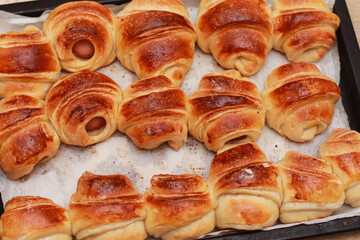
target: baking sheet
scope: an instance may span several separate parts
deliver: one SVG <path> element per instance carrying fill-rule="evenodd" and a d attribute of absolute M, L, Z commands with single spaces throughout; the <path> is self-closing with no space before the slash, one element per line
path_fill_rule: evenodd
<path fill-rule="evenodd" d="M 77 181 L 84 171 L 91 171 L 98 174 L 109 174 L 120 173 L 128 176 L 140 192 L 144 192 L 150 185 L 150 179 L 154 174 L 167 173 L 176 174 L 195 173 L 207 178 L 211 160 L 216 155 L 206 150 L 205 146 L 189 136 L 188 140 L 180 151 L 176 152 L 165 144 L 154 150 L 145 150 L 137 148 L 126 135 L 117 132 L 105 142 L 84 148 L 62 144 L 57 155 L 49 161 L 38 165 L 31 174 L 16 181 L 9 181 L 1 171 L 0 174 L 0 189 L 4 202 L 15 196 L 22 195 L 37 195 L 49 198 L 67 208 L 71 193 L 75 192 Z M 336 105 L 333 122 L 327 130 L 312 141 L 301 144 L 291 142 L 265 126 L 263 133 L 256 143 L 260 146 L 270 160 L 278 162 L 288 150 L 294 150 L 317 157 L 319 147 L 330 135 L 331 130 L 338 127 L 349 128 L 346 114 L 340 100 Z M 211 56 L 202 52 L 197 48 L 194 57 L 194 61 L 191 69 L 187 74 L 181 87 L 187 95 L 196 90 L 202 76 L 210 72 L 223 71 Z M 27 24 L 34 24 L 41 28 L 42 22 L 46 19 L 47 13 L 38 18 L 27 18 L 6 13 L 0 11 L 0 34 L 12 30 L 22 31 Z M 256 75 L 249 77 L 258 87 L 261 92 L 264 88 L 264 84 L 267 76 L 273 69 L 288 62 L 283 54 L 272 50 L 269 54 L 266 64 Z M 339 83 L 340 64 L 337 45 L 316 64 L 320 71 Z M 127 70 L 116 60 L 112 65 L 98 70 L 110 77 L 120 85 L 123 90 L 131 83 L 139 78 Z M 310 224 L 324 222 L 339 218 L 355 216 L 360 216 L 360 209 L 353 209 L 345 205 L 328 218 L 304 222 Z M 193 1 L 188 0 L 183 1 L 188 8 L 191 19 L 195 22 L 199 0 Z M 278 224 L 263 230 L 268 230 L 292 226 L 297 224 Z M 116 13 L 124 6 L 107 6 Z M 328 0 L 329 6 L 333 6 L 335 0 Z M 208 236 L 218 235 L 219 231 L 208 234 Z"/>

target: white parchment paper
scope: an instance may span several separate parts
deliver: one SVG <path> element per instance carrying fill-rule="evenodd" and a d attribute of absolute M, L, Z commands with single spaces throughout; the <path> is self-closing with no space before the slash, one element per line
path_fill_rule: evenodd
<path fill-rule="evenodd" d="M 138 190 L 143 193 L 150 185 L 150 180 L 153 175 L 164 173 L 173 174 L 196 173 L 207 179 L 211 160 L 216 154 L 207 150 L 203 144 L 189 136 L 187 141 L 177 153 L 165 144 L 153 150 L 145 150 L 137 148 L 127 136 L 117 130 L 107 141 L 83 148 L 62 144 L 56 156 L 47 162 L 37 165 L 31 174 L 16 181 L 8 180 L 0 169 L 0 189 L 4 203 L 13 197 L 23 195 L 36 195 L 49 198 L 58 204 L 67 207 L 71 195 L 75 192 L 78 179 L 84 171 L 90 171 L 99 174 L 113 174 L 118 173 L 127 175 L 132 181 Z M 330 135 L 331 130 L 335 128 L 350 128 L 341 100 L 336 104 L 333 122 L 324 133 L 315 137 L 312 141 L 302 144 L 291 142 L 266 126 L 261 136 L 256 142 L 271 161 L 278 162 L 288 150 L 294 150 L 317 157 L 319 148 Z M 193 64 L 190 70 L 186 75 L 181 87 L 188 95 L 197 89 L 200 79 L 205 74 L 224 70 L 216 62 L 211 55 L 203 53 L 200 49 L 196 48 Z M 47 16 L 46 12 L 40 18 L 29 18 L 15 15 L 0 11 L 0 34 L 12 30 L 22 31 L 26 25 L 33 24 L 40 28 Z M 259 92 L 263 90 L 267 75 L 278 66 L 288 63 L 286 56 L 273 50 L 269 54 L 265 66 L 256 74 L 248 78 L 257 85 Z M 322 73 L 339 83 L 340 65 L 337 44 L 329 51 L 320 62 L 315 63 Z M 112 65 L 97 70 L 110 77 L 120 85 L 123 90 L 130 84 L 138 79 L 135 74 L 125 69 L 117 59 Z M 355 216 L 360 216 L 360 208 L 354 209 L 344 204 L 343 207 L 330 217 L 304 222 L 304 224 L 311 224 L 328 221 L 339 218 Z M 195 23 L 200 0 L 184 0 L 191 18 Z M 263 230 L 268 230 L 292 226 L 301 223 L 291 224 L 278 224 Z M 121 10 L 124 5 L 120 6 L 108 5 L 115 14 Z M 226 233 L 228 230 L 209 233 L 205 236 L 214 236 Z M 335 0 L 327 0 L 328 5 L 332 8 Z M 270 5 L 272 0 L 267 0 Z M 61 75 L 69 74 L 65 72 Z"/>

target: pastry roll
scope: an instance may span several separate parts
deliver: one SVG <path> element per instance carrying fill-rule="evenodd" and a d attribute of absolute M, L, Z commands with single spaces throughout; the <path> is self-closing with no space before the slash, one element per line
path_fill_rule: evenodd
<path fill-rule="evenodd" d="M 323 0 L 304 0 L 300 1 L 286 0 L 275 0 L 272 5 L 272 12 L 274 24 L 274 49 L 285 53 L 289 61 L 315 62 L 319 60 L 331 49 L 334 44 L 336 34 L 335 33 L 339 26 L 340 20 L 338 16 L 332 12 Z"/>
<path fill-rule="evenodd" d="M 207 74 L 201 80 L 198 90 L 192 93 L 189 97 L 190 110 L 189 111 L 189 131 L 192 136 L 201 142 L 204 142 L 208 150 L 217 151 L 222 148 L 227 144 L 251 141 L 256 141 L 260 135 L 264 126 L 265 116 L 265 110 L 258 90 L 255 84 L 251 82 L 245 77 L 241 77 L 239 72 L 235 70 L 229 70 L 224 72 Z"/>
<path fill-rule="evenodd" d="M 142 240 L 146 238 L 147 234 L 145 230 L 144 221 L 146 214 L 145 202 L 142 194 L 138 194 L 131 181 L 126 176 L 118 174 L 116 175 L 96 175 L 86 171 L 79 179 L 76 192 L 71 197 L 69 207 L 69 211 L 72 224 L 72 231 L 77 240 L 87 239 L 106 240 L 122 240 L 120 239 Z"/>
<path fill-rule="evenodd" d="M 349 204 L 353 207 L 360 207 L 360 135 L 358 132 L 344 129 L 336 129 L 331 132 L 331 136 L 320 148 L 319 157 L 331 163 L 334 172 L 341 180 L 343 184 L 345 191 L 345 203 Z"/>
<path fill-rule="evenodd" d="M 180 0 L 154 0 L 150 1 L 146 0 L 133 0 L 117 15 L 116 22 L 116 46 L 117 56 L 121 63 L 131 71 L 135 72 L 141 79 L 160 75 L 164 75 L 171 79 L 174 84 L 178 86 L 182 83 L 182 79 L 191 66 L 193 59 L 196 37 L 196 31 L 190 19 L 186 8 Z"/>
<path fill-rule="evenodd" d="M 115 43 L 115 16 L 108 8 L 94 1 L 76 1 L 62 4 L 54 9 L 49 15 L 45 21 L 43 27 L 44 34 L 49 38 L 57 53 L 61 65 L 64 70 L 71 72 L 76 72 L 84 70 L 95 70 L 103 66 L 111 64 L 116 58 Z"/>
<path fill-rule="evenodd" d="M 325 131 L 327 127 L 331 124 L 334 112 L 334 106 L 340 97 L 340 90 L 334 81 L 320 72 L 315 65 L 308 63 L 290 63 L 281 66 L 271 72 L 266 81 L 265 89 L 261 94 L 266 106 L 266 121 L 268 126 L 276 130 L 279 134 L 283 135 L 296 142 L 304 142 L 312 140 L 314 136 Z"/>
<path fill-rule="evenodd" d="M 282 189 L 280 173 L 278 167 L 272 162 L 267 160 L 265 155 L 261 149 L 254 143 L 243 143 L 229 149 L 224 149 L 212 160 L 208 182 L 210 187 L 212 188 L 217 199 L 217 207 L 215 212 L 216 220 L 216 226 L 219 228 L 233 228 L 243 230 L 254 230 L 273 225 L 279 217 L 279 210 L 282 200 Z"/>
<path fill-rule="evenodd" d="M 188 131 L 187 128 L 188 115 L 187 110 L 188 101 L 186 95 L 179 87 L 173 86 L 170 79 L 162 75 L 145 79 L 132 83 L 124 92 L 124 100 L 121 106 L 118 125 L 118 129 L 128 135 L 136 145 L 141 148 L 150 149 L 155 148 L 166 141 L 174 150 L 178 151 L 186 140 Z"/>
<path fill-rule="evenodd" d="M 20 94 L 26 94 L 40 99 L 44 99 L 46 94 L 54 82 L 59 79 L 61 68 L 57 56 L 48 39 L 42 35 L 41 30 L 31 25 L 26 27 L 23 32 L 17 32 L 13 31 L 0 35 L 0 97 L 4 98 Z"/>
<path fill-rule="evenodd" d="M 17 95 L 0 100 L 0 166 L 8 178 L 13 180 L 21 177 L 31 172 L 36 164 L 47 161 L 57 153 L 60 143 L 59 137 L 51 124 L 45 111 L 45 105 L 43 101 L 27 95 Z"/>
<path fill-rule="evenodd" d="M 237 69 L 242 75 L 247 76 L 254 74 L 264 65 L 268 54 L 272 47 L 273 29 L 271 14 L 271 10 L 265 0 L 202 0 L 200 4 L 196 24 L 198 31 L 198 46 L 206 53 L 211 53 L 219 64 L 226 69 Z"/>
<path fill-rule="evenodd" d="M 214 209 L 216 204 L 212 194 L 205 181 L 201 176 L 193 174 L 186 174 L 182 175 L 156 175 L 151 178 L 151 187 L 146 191 L 145 196 L 147 211 L 147 217 L 145 220 L 145 226 L 148 233 L 156 238 L 167 240 L 194 239 L 213 230 L 215 226 L 215 218 Z"/>
<path fill-rule="evenodd" d="M 110 137 L 116 129 L 117 116 L 119 107 L 122 100 L 122 95 L 121 88 L 110 78 L 98 72 L 81 72 L 71 74 L 63 77 L 51 88 L 46 98 L 46 107 L 49 117 L 55 128 L 62 142 L 72 145 L 85 146 L 93 144 L 105 140 Z"/>
<path fill-rule="evenodd" d="M 1 239 L 6 240 L 16 240 L 20 239 L 33 240 L 37 239 L 56 240 L 72 240 L 71 225 L 67 210 L 48 199 L 35 196 L 18 196 L 20 197 L 15 197 L 8 201 L 5 207 L 5 211 L 1 217 L 2 228 Z"/>
<path fill-rule="evenodd" d="M 284 159 L 279 164 L 283 186 L 284 196 L 283 202 L 280 209 L 280 221 L 283 223 L 291 223 L 326 217 L 330 215 L 335 211 L 341 207 L 344 201 L 344 190 L 341 181 L 336 175 L 332 173 L 331 165 L 325 161 L 293 151 L 288 151 L 286 154 Z"/>

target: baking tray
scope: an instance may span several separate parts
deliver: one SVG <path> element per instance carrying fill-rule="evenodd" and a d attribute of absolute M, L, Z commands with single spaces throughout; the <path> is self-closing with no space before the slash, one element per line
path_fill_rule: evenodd
<path fill-rule="evenodd" d="M 360 52 L 345 0 L 335 0 L 334 11 L 341 19 L 341 23 L 337 33 L 338 48 L 339 52 L 341 65 L 340 78 L 340 86 L 342 94 L 342 102 L 347 113 L 349 122 L 351 128 L 360 132 L 360 70 L 359 66 L 360 60 Z M 327 234 L 360 229 L 360 215 L 359 217 L 343 218 L 323 223 L 308 225 L 299 225 L 292 227 L 279 229 L 268 231 L 246 231 L 235 233 L 231 235 L 211 238 L 214 239 L 230 240 L 239 239 L 250 239 L 254 240 L 261 239 L 275 240 L 286 239 L 294 239 L 312 236 L 317 236 Z M 0 10 L 26 16 L 39 16 L 43 11 L 51 9 L 70 0 L 38 0 L 30 2 L 2 5 L 0 5 Z M 128 0 L 96 0 L 103 4 L 120 4 L 128 2 Z M 3 212 L 3 206 L 0 192 L 0 216 Z"/>

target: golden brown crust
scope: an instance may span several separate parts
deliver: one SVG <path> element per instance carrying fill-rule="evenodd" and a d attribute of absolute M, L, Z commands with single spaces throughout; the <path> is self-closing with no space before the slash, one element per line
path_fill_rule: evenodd
<path fill-rule="evenodd" d="M 266 121 L 268 125 L 282 135 L 286 136 L 290 139 L 297 142 L 304 142 L 313 139 L 315 135 L 323 132 L 331 123 L 334 111 L 334 106 L 340 97 L 340 89 L 333 80 L 322 74 L 313 64 L 300 62 L 296 62 L 283 65 L 273 71 L 268 77 L 265 90 L 261 93 L 267 109 L 266 116 Z"/>
<path fill-rule="evenodd" d="M 185 174 L 183 175 L 156 175 L 152 177 L 151 182 L 152 186 L 146 191 L 145 196 L 147 207 L 147 217 L 145 221 L 147 231 L 150 235 L 167 239 L 183 239 L 185 235 L 188 238 L 195 238 L 205 233 L 200 224 L 206 224 L 207 231 L 211 231 L 214 227 L 215 218 L 201 222 L 199 222 L 215 209 L 215 202 L 211 193 L 204 179 L 198 175 L 192 174 Z M 179 232 L 178 238 L 164 238 L 167 235 L 172 235 L 172 232 Z M 191 231 L 186 230 L 188 225 L 189 226 L 194 224 L 199 225 L 197 229 L 194 225 Z"/>
<path fill-rule="evenodd" d="M 43 36 L 41 30 L 33 26 L 27 26 L 23 32 L 17 32 L 13 31 L 0 35 L 0 97 L 8 97 L 19 94 L 27 94 L 38 98 L 43 99 L 51 86 L 59 77 L 61 69 L 55 52 L 47 38 Z"/>
<path fill-rule="evenodd" d="M 320 148 L 319 153 L 319 157 L 327 161 L 332 165 L 334 172 L 341 180 L 344 186 L 346 196 L 345 199 L 345 203 L 347 203 L 354 207 L 359 206 L 359 194 L 360 172 L 360 135 L 358 132 L 344 129 L 335 129 L 331 132 L 331 136 Z"/>
<path fill-rule="evenodd" d="M 37 239 L 54 236 L 55 235 L 63 235 L 63 239 L 71 240 L 72 238 L 70 221 L 67 210 L 60 206 L 55 204 L 51 200 L 39 197 L 27 196 L 17 197 L 12 199 L 6 204 L 4 213 L 1 217 L 2 225 L 2 237 L 8 239 L 17 239 L 21 238 L 32 239 Z"/>
<path fill-rule="evenodd" d="M 121 88 L 110 78 L 100 73 L 94 72 L 81 72 L 65 76 L 58 81 L 50 90 L 46 98 L 46 107 L 50 119 L 59 135 L 62 142 L 74 145 L 85 146 L 105 140 L 116 130 L 116 123 L 119 106 L 122 100 Z M 105 121 L 105 125 L 94 131 L 87 131 L 86 127 L 89 122 L 96 118 L 101 118 Z"/>
<path fill-rule="evenodd" d="M 103 66 L 108 65 L 113 62 L 116 56 L 115 51 L 115 18 L 113 13 L 106 7 L 94 1 L 79 1 L 75 2 L 64 3 L 53 10 L 44 23 L 43 30 L 44 34 L 49 38 L 59 57 L 60 63 L 63 69 L 72 72 L 76 72 L 84 70 L 95 70 Z M 88 59 L 78 58 L 73 52 L 73 47 L 79 40 L 86 40 L 90 42 L 94 48 L 94 53 L 92 57 Z"/>
<path fill-rule="evenodd" d="M 284 192 L 284 199 L 280 211 L 280 221 L 285 223 L 308 220 L 315 218 L 328 216 L 334 211 L 341 207 L 344 200 L 344 191 L 340 180 L 336 175 L 332 173 L 331 165 L 325 161 L 293 151 L 288 151 L 285 156 L 285 158 L 280 164 L 280 166 Z M 323 213 L 319 216 L 319 212 Z"/>
<path fill-rule="evenodd" d="M 73 232 L 77 239 L 84 239 L 95 235 L 102 239 L 111 239 L 110 234 L 115 233 L 121 229 L 126 228 L 136 223 L 141 222 L 140 226 L 136 230 L 137 239 L 145 239 L 146 235 L 143 221 L 146 215 L 145 204 L 142 194 L 138 194 L 131 181 L 124 175 L 97 175 L 86 171 L 79 179 L 76 192 L 72 195 L 70 200 L 69 211 L 73 226 Z M 128 233 L 123 233 L 129 235 L 135 234 L 134 232 Z M 108 236 L 108 238 L 103 237 Z"/>
<path fill-rule="evenodd" d="M 254 143 L 243 143 L 235 146 L 221 152 L 212 160 L 208 182 L 218 200 L 218 205 L 216 211 L 217 227 L 222 228 L 233 228 L 245 230 L 250 230 L 261 229 L 267 226 L 273 225 L 279 216 L 279 209 L 282 199 L 282 192 L 280 174 L 278 167 L 272 162 L 267 160 L 265 155 L 261 149 Z"/>
<path fill-rule="evenodd" d="M 56 154 L 60 144 L 60 141 L 58 136 L 50 123 L 44 108 L 44 102 L 28 95 L 17 95 L 4 99 L 0 101 L 0 165 L 7 177 L 11 179 L 17 179 L 31 172 L 34 166 L 39 162 L 43 162 L 51 158 Z"/>
<path fill-rule="evenodd" d="M 146 78 L 161 75 L 167 76 L 176 85 L 180 85 L 185 74 L 189 70 L 192 63 L 196 34 L 194 26 L 188 16 L 186 8 L 180 1 L 176 0 L 167 1 L 159 0 L 149 2 L 142 0 L 134 0 L 125 7 L 118 15 L 116 19 L 117 23 L 116 31 L 117 43 L 117 57 L 125 67 L 134 72 L 141 78 Z"/>
<path fill-rule="evenodd" d="M 335 41 L 335 32 L 339 26 L 340 20 L 338 16 L 330 11 L 330 10 L 323 0 L 307 0 L 303 1 L 281 0 L 273 1 L 274 35 L 274 49 L 285 53 L 289 61 L 293 61 L 314 62 L 320 60 L 326 52 L 330 50 Z"/>
<path fill-rule="evenodd" d="M 271 18 L 271 10 L 265 1 L 261 0 L 252 1 L 248 0 L 219 0 L 215 1 L 207 0 L 202 0 L 200 4 L 196 25 L 198 29 L 198 45 L 206 53 L 212 53 L 214 57 L 221 66 L 228 69 L 236 69 L 246 76 L 256 73 L 264 64 L 268 53 L 271 49 L 272 45 L 273 26 Z"/>
<path fill-rule="evenodd" d="M 167 141 L 174 150 L 179 150 L 183 143 L 187 138 L 187 125 L 188 115 L 187 111 L 188 103 L 187 97 L 181 89 L 172 85 L 171 80 L 164 76 L 160 76 L 144 79 L 131 84 L 124 92 L 124 101 L 121 106 L 119 114 L 118 129 L 128 135 L 138 147 L 149 149 L 154 148 Z"/>
<path fill-rule="evenodd" d="M 204 76 L 200 82 L 199 88 L 189 96 L 190 109 L 189 120 L 189 133 L 198 140 L 205 143 L 209 150 L 216 151 L 224 147 L 224 145 L 233 140 L 237 141 L 255 141 L 260 135 L 264 125 L 264 109 L 262 101 L 256 86 L 246 78 L 242 78 L 238 72 L 234 70 L 224 72 L 208 74 Z"/>

